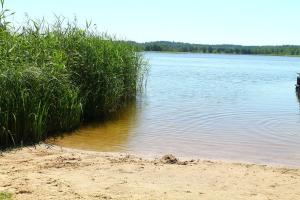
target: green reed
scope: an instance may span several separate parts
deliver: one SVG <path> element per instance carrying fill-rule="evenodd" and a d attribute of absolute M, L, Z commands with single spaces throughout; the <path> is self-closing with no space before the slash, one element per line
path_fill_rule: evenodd
<path fill-rule="evenodd" d="M 49 134 L 71 130 L 79 126 L 83 120 L 87 121 L 96 118 L 104 117 L 116 111 L 136 96 L 137 92 L 142 87 L 147 68 L 141 55 L 136 52 L 134 47 L 104 34 L 98 34 L 87 25 L 85 29 L 80 28 L 74 23 L 65 22 L 59 17 L 54 25 L 50 25 L 43 21 L 39 22 L 31 20 L 25 25 L 17 29 L 12 27 L 7 21 L 8 11 L 2 8 L 0 15 L 0 134 L 0 147 L 32 143 L 45 139 Z"/>

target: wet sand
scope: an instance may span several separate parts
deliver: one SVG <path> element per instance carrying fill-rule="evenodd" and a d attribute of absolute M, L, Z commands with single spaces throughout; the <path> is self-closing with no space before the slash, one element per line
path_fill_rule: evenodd
<path fill-rule="evenodd" d="M 90 152 L 63 148 L 42 144 L 35 147 L 30 147 L 4 152 L 0 156 L 0 192 L 8 192 L 12 194 L 14 199 L 114 199 L 118 200 L 135 199 L 189 199 L 230 200 L 234 199 L 273 200 L 300 200 L 300 169 L 295 169 L 261 165 L 199 160 L 180 161 L 170 155 L 160 159 L 153 159 L 121 153 L 112 153 Z"/>

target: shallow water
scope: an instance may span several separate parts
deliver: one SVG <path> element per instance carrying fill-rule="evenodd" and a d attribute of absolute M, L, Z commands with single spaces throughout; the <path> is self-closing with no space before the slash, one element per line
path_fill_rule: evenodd
<path fill-rule="evenodd" d="M 84 126 L 71 134 L 65 134 L 62 138 L 58 138 L 54 143 L 59 145 L 87 150 L 132 152 L 140 154 L 157 155 L 171 153 L 184 157 L 245 161 L 249 162 L 295 166 L 300 166 L 300 110 L 299 101 L 295 93 L 296 73 L 300 71 L 300 58 L 263 56 L 223 55 L 193 54 L 145 53 L 145 57 L 149 60 L 151 67 L 149 75 L 146 93 L 135 103 L 130 105 L 112 119 L 105 122 L 96 123 Z"/>

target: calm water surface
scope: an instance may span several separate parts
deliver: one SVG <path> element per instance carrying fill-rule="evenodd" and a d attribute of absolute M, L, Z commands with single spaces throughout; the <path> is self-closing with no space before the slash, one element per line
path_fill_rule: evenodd
<path fill-rule="evenodd" d="M 295 93 L 296 73 L 300 71 L 300 58 L 260 56 L 190 54 L 147 53 L 145 55 L 151 65 L 146 92 L 136 103 L 130 105 L 111 120 L 82 127 L 73 133 L 57 139 L 54 143 L 64 146 L 87 150 L 132 152 L 140 154 L 157 155 L 171 153 L 184 157 L 191 157 L 207 159 L 215 159 L 232 160 L 295 166 L 300 166 L 300 110 L 299 101 Z"/>

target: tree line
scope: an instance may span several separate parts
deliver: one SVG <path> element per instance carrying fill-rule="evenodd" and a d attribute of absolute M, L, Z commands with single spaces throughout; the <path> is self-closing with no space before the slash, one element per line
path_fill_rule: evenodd
<path fill-rule="evenodd" d="M 130 41 L 129 43 L 133 44 L 141 51 L 156 51 L 179 52 L 191 52 L 200 53 L 223 54 L 233 54 L 256 55 L 277 55 L 296 56 L 300 56 L 300 45 L 293 45 L 271 46 L 253 46 L 231 45 L 226 44 L 222 45 L 215 45 L 195 44 L 178 42 L 160 41 L 141 43 Z"/>

